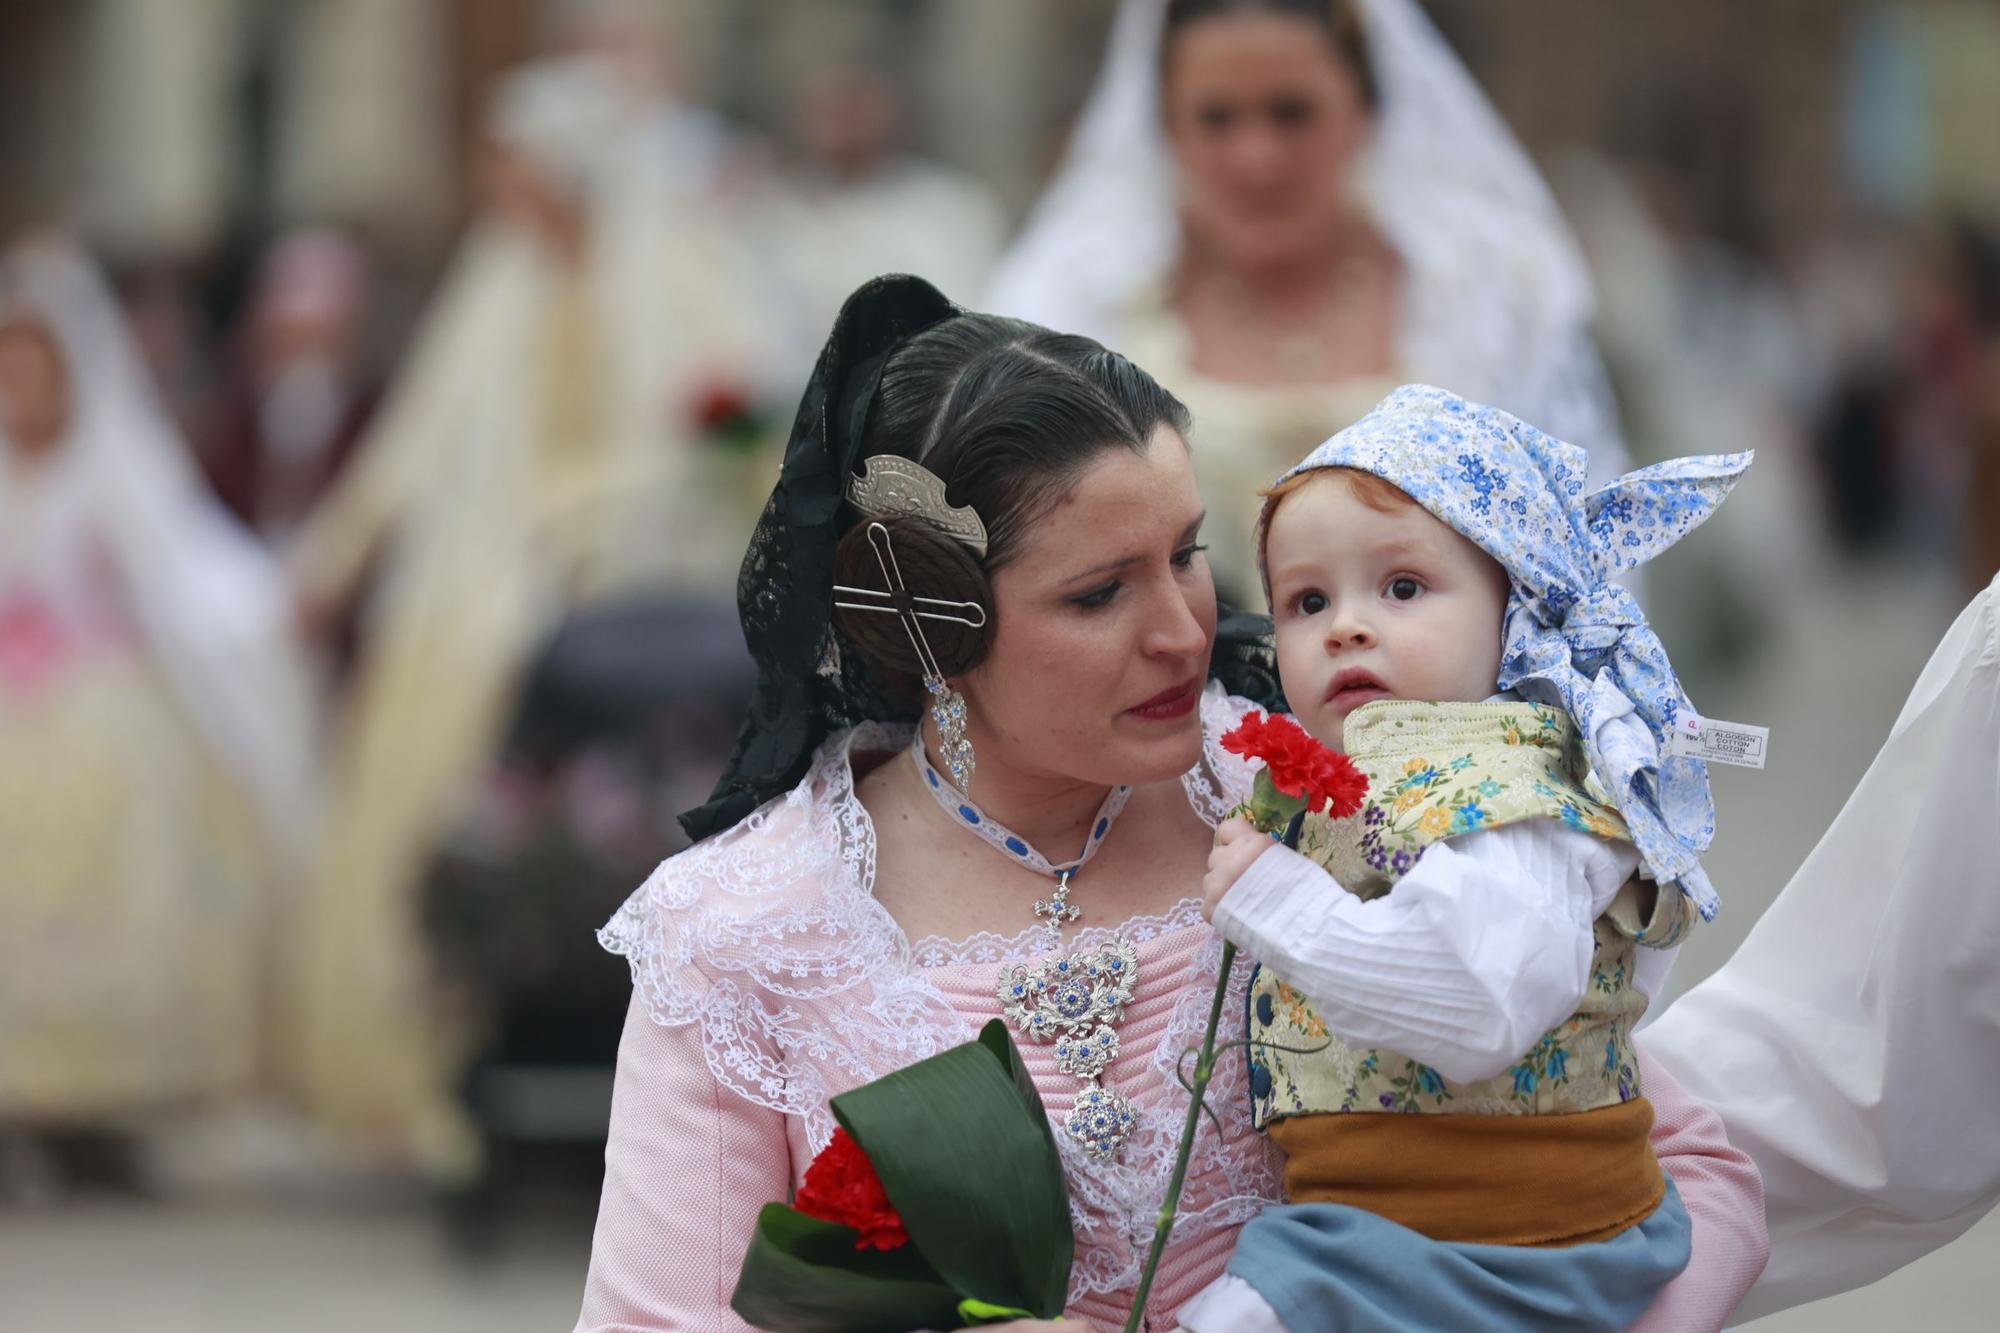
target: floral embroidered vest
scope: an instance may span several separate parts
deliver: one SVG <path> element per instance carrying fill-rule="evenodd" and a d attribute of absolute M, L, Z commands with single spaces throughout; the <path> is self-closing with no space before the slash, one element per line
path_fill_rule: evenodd
<path fill-rule="evenodd" d="M 1575 1012 L 1498 1077 L 1464 1085 L 1392 1050 L 1350 1047 L 1330 1034 L 1309 1000 L 1267 969 L 1258 969 L 1248 995 L 1253 1113 L 1259 1130 L 1274 1118 L 1328 1112 L 1413 1112 L 1506 1115 L 1556 1114 L 1620 1104 L 1641 1095 L 1630 1035 L 1647 1002 L 1630 981 L 1635 947 L 1669 947 L 1681 941 L 1693 917 L 1683 894 L 1658 893 L 1635 876 L 1596 923 L 1591 987 Z M 1562 710 L 1538 704 L 1383 701 L 1354 710 L 1343 727 L 1347 753 L 1371 780 L 1364 809 L 1347 819 L 1308 818 L 1300 850 L 1328 869 L 1345 889 L 1367 900 L 1386 894 L 1433 842 L 1522 820 L 1548 817 L 1609 839 L 1630 840 L 1621 817 L 1594 794 L 1576 727 Z"/>

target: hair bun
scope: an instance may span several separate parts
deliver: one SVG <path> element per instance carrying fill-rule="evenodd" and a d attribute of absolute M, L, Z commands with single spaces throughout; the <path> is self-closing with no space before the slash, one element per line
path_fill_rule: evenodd
<path fill-rule="evenodd" d="M 841 585 L 887 591 L 891 589 L 867 529 L 878 521 L 888 530 L 890 554 L 906 590 L 913 596 L 979 604 L 986 612 L 986 627 L 978 628 L 926 617 L 919 621 L 920 631 L 943 676 L 952 677 L 974 668 L 984 659 L 991 641 L 994 611 L 990 585 L 981 562 L 967 546 L 920 519 L 894 516 L 864 519 L 851 525 L 836 545 L 833 581 Z M 922 695 L 922 666 L 902 617 L 885 611 L 859 611 L 836 607 L 832 615 L 835 629 L 886 685 L 908 695 Z"/>

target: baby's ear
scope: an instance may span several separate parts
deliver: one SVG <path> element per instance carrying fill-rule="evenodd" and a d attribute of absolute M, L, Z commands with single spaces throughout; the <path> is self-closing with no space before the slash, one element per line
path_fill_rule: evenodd
<path fill-rule="evenodd" d="M 1705 521 L 1744 475 L 1754 458 L 1751 451 L 1667 460 L 1628 474 L 1585 498 L 1585 517 L 1595 540 L 1592 555 L 1600 575 L 1608 578 L 1649 561 Z"/>

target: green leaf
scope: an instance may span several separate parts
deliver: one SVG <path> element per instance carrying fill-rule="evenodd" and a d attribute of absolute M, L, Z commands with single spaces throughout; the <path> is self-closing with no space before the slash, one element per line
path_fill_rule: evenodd
<path fill-rule="evenodd" d="M 1066 1186 L 1050 1123 L 1004 1024 L 994 1019 L 976 1041 L 953 1048 L 831 1100 L 835 1116 L 867 1153 L 918 1250 L 958 1295 L 1054 1318 L 1063 1310 L 1074 1249 Z"/>
<path fill-rule="evenodd" d="M 855 1248 L 856 1230 L 808 1216 L 786 1205 L 772 1202 L 762 1209 L 730 1305 L 749 1324 L 789 1333 L 868 1333 L 875 1330 L 959 1327 L 958 1293 L 944 1283 L 912 1244 L 888 1251 Z"/>

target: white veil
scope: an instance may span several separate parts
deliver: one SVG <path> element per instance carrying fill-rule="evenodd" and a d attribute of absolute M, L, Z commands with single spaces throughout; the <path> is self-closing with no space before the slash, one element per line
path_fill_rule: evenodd
<path fill-rule="evenodd" d="M 1414 0 L 1356 0 L 1382 94 L 1376 133 L 1358 184 L 1373 219 L 1402 257 L 1407 271 L 1398 347 L 1403 370 L 1480 401 L 1500 406 L 1593 453 L 1593 477 L 1608 479 L 1625 471 L 1624 451 L 1600 362 L 1587 334 L 1594 298 L 1582 254 L 1533 163 Z M 1180 248 L 1176 170 L 1160 124 L 1158 64 L 1165 0 L 1124 0 L 1114 22 L 1106 61 L 1061 166 L 995 276 L 987 308 L 1116 343 L 1121 312 L 1142 289 L 1166 275 Z"/>
<path fill-rule="evenodd" d="M 302 851 L 312 820 L 314 713 L 310 670 L 289 635 L 290 602 L 274 564 L 207 491 L 154 389 L 116 301 L 87 261 L 64 244 L 43 241 L 17 248 L 0 263 L 0 319 L 31 318 L 48 329 L 66 360 L 73 408 L 62 465 L 92 511 L 131 599 L 142 632 L 199 733 L 291 851 Z"/>
<path fill-rule="evenodd" d="M 1667 1009 L 1641 1042 L 1691 1093 L 1721 1111 L 1731 1142 L 1751 1155 L 1763 1176 L 1772 1252 L 1765 1273 L 1735 1314 L 1745 1320 L 1866 1285 L 1962 1234 L 2000 1201 L 2000 779 L 2000 578 L 1975 598 L 1941 640 L 1875 760 L 1821 841 L 1729 962 Z"/>

